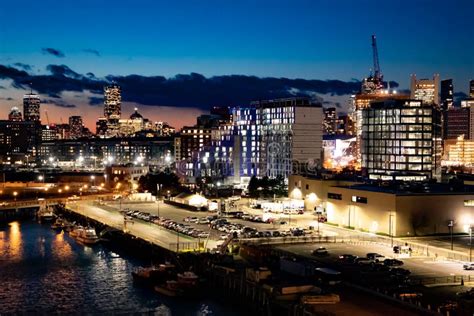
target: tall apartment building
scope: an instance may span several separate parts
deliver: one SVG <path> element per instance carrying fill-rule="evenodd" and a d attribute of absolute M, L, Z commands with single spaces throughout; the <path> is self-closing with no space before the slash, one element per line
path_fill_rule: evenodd
<path fill-rule="evenodd" d="M 23 96 L 23 113 L 24 121 L 28 121 L 39 122 L 40 120 L 40 103 L 41 103 L 39 95 L 31 93 L 30 93 Z"/>
<path fill-rule="evenodd" d="M 439 179 L 441 172 L 440 166 L 441 156 L 441 118 L 439 109 L 429 104 L 425 104 L 421 101 L 415 100 L 406 101 L 396 100 L 388 100 L 388 101 L 372 103 L 371 107 L 363 110 L 362 130 L 362 170 L 371 179 L 414 181 L 430 179 Z"/>
<path fill-rule="evenodd" d="M 426 104 L 431 104 L 440 105 L 439 100 L 439 91 L 440 81 L 439 74 L 435 74 L 432 79 L 417 79 L 415 75 L 411 75 L 411 84 L 410 88 L 411 90 L 411 94 L 410 98 L 414 100 L 419 100 Z"/>
<path fill-rule="evenodd" d="M 337 115 L 336 108 L 333 107 L 329 108 L 323 109 L 324 116 L 323 123 L 323 129 L 324 135 L 332 135 L 337 134 L 338 123 L 338 119 Z"/>
<path fill-rule="evenodd" d="M 72 116 L 70 117 L 69 118 L 70 134 L 70 138 L 73 139 L 81 138 L 83 135 L 83 121 L 81 116 Z"/>
<path fill-rule="evenodd" d="M 15 161 L 21 161 L 24 163 L 28 160 L 29 163 L 33 162 L 37 152 L 37 147 L 40 140 L 38 138 L 37 128 L 38 122 L 27 121 L 0 120 L 0 161 L 3 163 L 15 163 Z"/>
<path fill-rule="evenodd" d="M 454 95 L 453 87 L 453 83 L 452 79 L 441 80 L 441 92 L 440 96 L 441 100 L 441 108 L 443 111 L 447 111 L 449 109 L 453 107 L 453 93 Z"/>
<path fill-rule="evenodd" d="M 471 133 L 474 126 L 472 108 L 468 107 L 463 107 L 459 108 L 453 108 L 447 111 L 445 117 L 445 124 L 446 128 L 445 135 L 445 139 L 456 139 L 462 135 L 465 139 L 471 139 Z"/>
<path fill-rule="evenodd" d="M 260 139 L 260 176 L 265 175 L 269 177 L 273 177 L 282 176 L 286 179 L 291 173 L 306 172 L 310 170 L 314 165 L 322 162 L 322 124 L 323 118 L 321 105 L 313 103 L 307 98 L 298 98 L 278 99 L 252 102 L 250 105 L 256 107 L 256 113 L 257 129 L 259 129 Z"/>
<path fill-rule="evenodd" d="M 104 87 L 104 116 L 107 121 L 107 126 L 106 137 L 112 137 L 119 135 L 119 121 L 121 117 L 121 89 L 119 85 L 112 83 L 112 84 Z"/>

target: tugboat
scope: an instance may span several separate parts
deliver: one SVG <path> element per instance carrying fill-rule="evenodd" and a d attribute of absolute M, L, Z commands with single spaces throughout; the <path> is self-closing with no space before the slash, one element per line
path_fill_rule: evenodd
<path fill-rule="evenodd" d="M 99 242 L 100 240 L 95 231 L 96 230 L 92 228 L 88 228 L 78 227 L 71 231 L 70 235 L 78 241 L 86 245 L 93 245 Z"/>
<path fill-rule="evenodd" d="M 132 271 L 132 276 L 134 281 L 138 283 L 142 283 L 150 285 L 154 284 L 161 283 L 169 279 L 174 275 L 175 265 L 168 262 L 166 262 L 157 266 L 146 267 L 140 267 Z"/>
<path fill-rule="evenodd" d="M 185 272 L 177 275 L 178 280 L 169 280 L 165 283 L 154 287 L 154 290 L 158 293 L 168 296 L 173 297 L 194 297 L 199 295 L 199 277 L 194 273 L 190 271 Z"/>

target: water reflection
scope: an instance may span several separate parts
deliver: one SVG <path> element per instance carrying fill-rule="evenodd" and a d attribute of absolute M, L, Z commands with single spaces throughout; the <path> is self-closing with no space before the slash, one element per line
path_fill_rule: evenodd
<path fill-rule="evenodd" d="M 16 221 L 14 222 L 9 223 L 9 231 L 6 244 L 7 248 L 7 255 L 12 258 L 10 259 L 16 260 L 20 260 L 22 256 L 22 236 L 20 228 L 20 223 Z"/>
<path fill-rule="evenodd" d="M 118 313 L 126 315 L 138 311 L 155 311 L 154 315 L 196 315 L 202 303 L 206 303 L 215 314 L 238 315 L 230 308 L 226 308 L 213 302 L 188 302 L 161 297 L 149 289 L 134 287 L 131 272 L 134 267 L 147 264 L 114 253 L 100 245 L 89 247 L 77 243 L 66 233 L 57 233 L 48 226 L 32 222 L 12 222 L 8 226 L 0 227 L 0 285 L 0 315 L 5 313 L 62 314 L 109 314 Z"/>

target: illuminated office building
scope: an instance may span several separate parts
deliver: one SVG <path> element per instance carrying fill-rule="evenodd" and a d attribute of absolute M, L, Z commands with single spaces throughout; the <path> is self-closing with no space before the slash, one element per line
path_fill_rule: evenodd
<path fill-rule="evenodd" d="M 39 122 L 40 120 L 40 103 L 41 103 L 39 95 L 31 93 L 23 96 L 23 111 L 24 121 L 28 121 Z"/>
<path fill-rule="evenodd" d="M 361 148 L 362 158 L 362 170 L 369 179 L 416 181 L 431 179 L 439 179 L 440 175 L 441 145 L 441 122 L 440 111 L 430 104 L 425 104 L 421 101 L 413 100 L 408 101 L 396 100 L 386 100 L 388 101 L 371 103 L 371 107 L 363 110 L 362 127 L 362 144 Z"/>
<path fill-rule="evenodd" d="M 410 88 L 411 90 L 411 94 L 410 98 L 414 100 L 421 100 L 424 104 L 439 105 L 439 87 L 440 83 L 439 75 L 435 74 L 432 79 L 417 79 L 415 74 L 411 76 L 411 84 Z"/>
<path fill-rule="evenodd" d="M 71 139 L 75 139 L 80 138 L 83 136 L 83 121 L 81 116 L 70 116 L 69 119 L 70 132 L 69 136 Z"/>

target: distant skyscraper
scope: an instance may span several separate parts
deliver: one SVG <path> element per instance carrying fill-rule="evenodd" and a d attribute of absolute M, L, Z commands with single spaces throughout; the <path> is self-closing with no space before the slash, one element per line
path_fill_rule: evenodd
<path fill-rule="evenodd" d="M 103 137 L 106 135 L 107 129 L 107 119 L 105 118 L 99 118 L 96 122 L 96 135 L 102 137 Z"/>
<path fill-rule="evenodd" d="M 441 80 L 441 108 L 444 112 L 445 111 L 453 107 L 453 86 L 452 79 Z"/>
<path fill-rule="evenodd" d="M 70 136 L 71 139 L 75 139 L 79 138 L 83 136 L 83 121 L 81 116 L 71 116 L 70 118 L 69 116 Z"/>
<path fill-rule="evenodd" d="M 470 98 L 474 99 L 474 80 L 470 80 L 469 87 L 469 98 Z"/>
<path fill-rule="evenodd" d="M 24 120 L 27 121 L 35 121 L 39 122 L 40 120 L 40 99 L 39 95 L 31 93 L 29 94 L 24 95 L 23 100 L 23 110 Z"/>
<path fill-rule="evenodd" d="M 117 84 L 113 83 L 112 84 L 104 88 L 104 117 L 107 119 L 120 119 L 121 113 L 121 88 Z"/>
<path fill-rule="evenodd" d="M 470 138 L 471 123 L 471 115 L 472 109 L 469 107 L 464 107 L 462 108 L 453 108 L 447 111 L 445 117 L 445 124 L 446 128 L 445 135 L 444 139 L 456 139 L 463 134 L 465 140 Z"/>
<path fill-rule="evenodd" d="M 22 121 L 22 115 L 18 107 L 12 107 L 10 112 L 8 116 L 8 120 L 11 121 Z"/>
<path fill-rule="evenodd" d="M 337 115 L 336 108 L 332 107 L 331 108 L 327 108 L 323 110 L 324 115 L 323 122 L 323 130 L 325 135 L 332 135 L 336 134 L 337 130 Z"/>
<path fill-rule="evenodd" d="M 415 74 L 411 76 L 411 99 L 423 101 L 424 104 L 432 104 L 439 105 L 439 75 L 435 74 L 432 79 L 417 79 Z"/>

